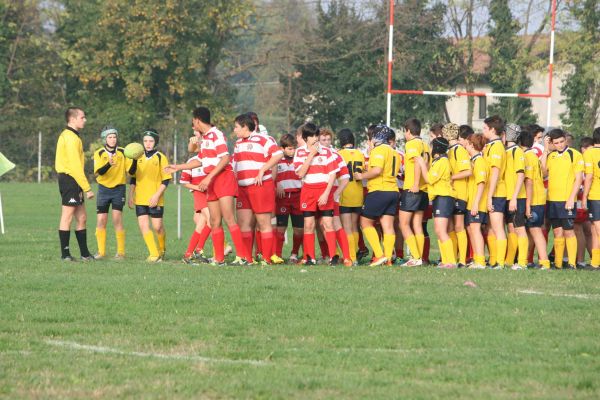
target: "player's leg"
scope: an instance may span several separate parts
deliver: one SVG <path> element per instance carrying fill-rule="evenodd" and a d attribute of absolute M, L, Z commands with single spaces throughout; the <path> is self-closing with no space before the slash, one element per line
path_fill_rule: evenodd
<path fill-rule="evenodd" d="M 76 228 L 75 233 L 77 241 L 79 246 L 82 259 L 87 260 L 93 259 L 89 251 L 87 244 L 87 232 L 86 228 L 87 216 L 85 205 L 82 204 L 75 207 L 74 216 L 76 220 Z"/>
<path fill-rule="evenodd" d="M 125 255 L 125 241 L 126 235 L 123 223 L 122 210 L 114 209 L 113 207 L 112 214 L 112 219 L 115 232 L 117 246 L 116 259 L 123 258 Z"/>
<path fill-rule="evenodd" d="M 555 264 L 556 268 L 562 268 L 563 264 L 563 259 L 566 245 L 564 233 L 560 219 L 556 219 L 552 221 L 554 237 L 554 242 Z"/>
<path fill-rule="evenodd" d="M 422 260 L 423 255 L 424 245 L 425 239 L 423 225 L 424 211 L 416 211 L 413 216 L 411 221 L 412 229 L 415 239 L 417 243 L 417 258 Z"/>
<path fill-rule="evenodd" d="M 288 226 L 289 214 L 287 214 L 287 208 L 284 215 L 280 209 L 278 209 L 279 213 L 276 216 L 277 225 L 276 230 L 276 234 L 275 238 L 276 240 L 275 249 L 275 253 L 278 257 L 282 257 L 283 246 L 285 239 L 285 235 Z"/>
<path fill-rule="evenodd" d="M 418 245 L 417 244 L 416 238 L 411 227 L 411 223 L 414 212 L 400 211 L 399 215 L 400 227 L 401 233 L 404 238 L 409 250 L 411 258 L 417 260 L 419 259 Z"/>
<path fill-rule="evenodd" d="M 592 255 L 591 266 L 594 268 L 600 268 L 600 220 L 592 222 L 592 234 L 595 241 L 593 250 Z"/>
<path fill-rule="evenodd" d="M 303 243 L 304 231 L 304 219 L 302 215 L 292 214 L 291 216 L 293 231 L 293 236 L 292 249 L 290 258 L 290 262 L 298 263 L 299 255 L 299 250 Z"/>
<path fill-rule="evenodd" d="M 106 257 L 106 230 L 108 218 L 108 207 L 104 208 L 97 207 L 97 213 L 96 228 L 95 235 L 97 243 L 97 253 L 93 258 L 100 259 Z"/>
<path fill-rule="evenodd" d="M 578 244 L 574 229 L 574 219 L 562 219 L 562 224 L 563 232 L 565 240 L 565 245 L 567 252 L 568 262 L 569 268 L 576 268 L 577 258 Z M 583 242 L 581 246 L 585 249 L 585 245 Z"/>
<path fill-rule="evenodd" d="M 465 209 L 463 213 L 455 214 L 453 219 L 454 225 L 454 231 L 456 235 L 457 239 L 458 247 L 458 264 L 464 266 L 465 266 L 467 261 L 468 245 L 468 240 L 467 233 L 465 229 L 465 220 L 466 204 Z"/>
<path fill-rule="evenodd" d="M 67 206 L 63 205 L 61 209 L 61 215 L 59 223 L 59 236 L 61 248 L 61 256 L 63 260 L 71 260 L 73 259 L 70 252 L 70 230 L 76 207 L 74 206 Z"/>
<path fill-rule="evenodd" d="M 313 264 L 316 262 L 315 257 L 315 211 L 306 211 L 302 214 L 304 215 L 303 228 L 303 258 L 305 263 L 309 264 Z"/>
<path fill-rule="evenodd" d="M 472 267 L 475 269 L 481 269 L 485 268 L 485 250 L 484 248 L 485 244 L 481 228 L 481 222 L 475 222 L 470 220 L 468 225 L 469 239 L 472 245 L 473 249 L 473 258 L 474 262 Z M 480 216 L 477 220 L 481 220 Z"/>
<path fill-rule="evenodd" d="M 493 239 L 489 244 L 493 246 L 492 242 L 495 243 L 495 248 L 491 251 L 494 251 L 495 259 L 498 268 L 504 268 L 506 254 L 507 242 L 504 224 L 504 211 L 500 212 L 493 212 L 489 214 L 490 224 L 491 231 L 493 235 Z"/>
<path fill-rule="evenodd" d="M 220 197 L 218 201 L 223 218 L 228 227 L 237 255 L 249 261 L 251 260 L 251 256 L 244 243 L 240 228 L 235 218 L 234 198 L 231 196 Z"/>
<path fill-rule="evenodd" d="M 224 263 L 224 232 L 222 226 L 222 217 L 220 203 L 219 199 L 215 199 L 207 202 L 210 216 L 211 236 L 214 248 L 214 252 L 213 257 L 216 263 Z"/>
<path fill-rule="evenodd" d="M 148 255 L 147 261 L 151 262 L 155 262 L 159 261 L 160 257 L 159 251 L 152 231 L 150 228 L 150 218 L 148 214 L 148 207 L 144 206 L 136 206 L 136 211 L 138 222 L 139 227 L 145 243 L 149 252 L 149 257 Z"/>
<path fill-rule="evenodd" d="M 345 209 L 340 209 L 340 219 L 343 229 L 346 234 L 348 246 L 348 253 L 350 258 L 353 262 L 356 261 L 356 244 L 354 240 L 354 233 L 356 232 L 356 228 L 353 224 L 353 217 L 354 213 L 350 211 L 346 211 Z"/>
<path fill-rule="evenodd" d="M 334 211 L 333 222 L 333 228 L 335 232 L 336 237 L 336 241 L 339 245 L 342 252 L 343 262 L 347 266 L 352 266 L 352 261 L 350 255 L 349 243 L 347 234 L 343 227 L 340 215 L 335 215 Z"/>

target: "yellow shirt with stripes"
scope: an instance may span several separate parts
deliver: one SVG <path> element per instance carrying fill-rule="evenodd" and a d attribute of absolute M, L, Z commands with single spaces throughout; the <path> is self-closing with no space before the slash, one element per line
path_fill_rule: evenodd
<path fill-rule="evenodd" d="M 148 158 L 144 155 L 137 161 L 137 168 L 135 174 L 135 191 L 134 204 L 148 206 L 150 198 L 156 193 L 164 180 L 171 179 L 171 174 L 167 174 L 162 170 L 169 165 L 166 155 L 156 151 L 152 156 Z M 164 206 L 164 196 L 161 196 L 157 205 Z"/>
<path fill-rule="evenodd" d="M 487 212 L 487 191 L 488 169 L 485 160 L 481 154 L 476 154 L 471 160 L 473 170 L 473 174 L 468 178 L 468 195 L 467 208 L 468 212 L 473 208 L 479 184 L 483 182 L 484 188 L 481 198 L 479 199 L 478 210 L 480 212 Z"/>
<path fill-rule="evenodd" d="M 507 148 L 506 149 L 506 160 L 505 175 L 506 197 L 509 201 L 514 194 L 518 173 L 525 173 L 525 155 L 523 150 L 516 144 Z M 517 195 L 517 199 L 526 199 L 526 192 L 524 183 L 523 183 Z"/>
<path fill-rule="evenodd" d="M 129 168 L 131 166 L 132 160 L 125 157 L 123 148 L 117 147 L 114 153 L 109 152 L 105 147 L 103 147 L 94 152 L 93 158 L 94 164 L 94 173 L 96 176 L 96 181 L 100 184 L 108 188 L 112 188 L 126 183 L 126 172 Z M 111 158 L 114 162 L 114 165 L 110 165 Z"/>
<path fill-rule="evenodd" d="M 551 152 L 547 157 L 548 181 L 548 201 L 555 201 L 560 202 L 567 201 L 572 191 L 576 174 L 580 172 L 584 173 L 584 163 L 582 154 L 577 150 L 567 147 L 563 152 L 555 151 Z"/>
<path fill-rule="evenodd" d="M 591 175 L 593 176 L 592 183 L 588 196 L 588 200 L 600 200 L 600 147 L 593 146 L 589 148 L 583 153 L 583 157 L 585 166 L 585 172 L 586 176 Z"/>
<path fill-rule="evenodd" d="M 465 148 L 459 144 L 455 144 L 448 149 L 448 158 L 450 163 L 452 175 L 454 175 L 471 169 L 471 164 L 469 155 Z M 461 179 L 452 180 L 452 185 L 457 199 L 467 201 L 468 197 L 468 178 Z"/>
<path fill-rule="evenodd" d="M 396 179 L 397 176 L 401 167 L 401 158 L 397 151 L 387 144 L 380 144 L 372 149 L 369 156 L 369 169 L 377 167 L 381 168 L 382 172 L 377 176 L 368 180 L 367 186 L 368 192 L 381 191 L 389 191 L 398 192 L 399 190 Z"/>
<path fill-rule="evenodd" d="M 353 148 L 344 148 L 339 151 L 339 153 L 346 163 L 350 174 L 350 179 L 340 198 L 340 206 L 347 207 L 362 207 L 364 201 L 363 194 L 363 188 L 362 181 L 355 181 L 352 175 L 357 172 L 363 172 L 365 168 L 365 161 L 364 156 L 360 150 Z"/>
<path fill-rule="evenodd" d="M 84 192 L 89 192 L 91 188 L 84 171 L 84 153 L 81 139 L 78 133 L 71 128 L 67 127 L 61 133 L 58 139 L 55 158 L 55 169 L 57 173 L 63 173 L 72 177 Z"/>
<path fill-rule="evenodd" d="M 491 172 L 493 167 L 497 168 L 499 172 L 496 187 L 492 197 L 499 197 L 506 198 L 505 172 L 506 162 L 506 153 L 504 145 L 500 139 L 496 139 L 487 143 L 484 149 L 483 155 L 487 165 L 488 171 L 488 190 L 491 177 Z"/>
<path fill-rule="evenodd" d="M 416 137 L 406 142 L 405 147 L 405 176 L 403 189 L 407 190 L 411 188 L 415 181 L 415 166 L 416 164 L 415 157 L 422 157 L 428 165 L 429 163 L 429 146 L 423 142 L 423 141 L 420 137 Z M 420 178 L 419 186 L 421 191 L 426 191 L 428 186 L 424 179 Z M 421 171 L 421 176 L 427 173 L 426 171 Z"/>
<path fill-rule="evenodd" d="M 446 196 L 455 197 L 451 181 L 451 167 L 447 155 L 442 155 L 432 161 L 432 165 L 427 173 L 427 177 L 429 182 L 428 187 L 429 200 L 433 200 L 438 196 Z"/>
<path fill-rule="evenodd" d="M 546 205 L 546 189 L 544 185 L 544 179 L 541 167 L 541 163 L 534 149 L 529 149 L 525 151 L 525 175 L 526 179 L 530 179 L 532 182 L 532 195 L 531 206 Z"/>

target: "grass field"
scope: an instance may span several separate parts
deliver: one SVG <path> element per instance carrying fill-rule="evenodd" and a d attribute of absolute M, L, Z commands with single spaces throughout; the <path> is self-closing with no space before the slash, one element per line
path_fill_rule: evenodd
<path fill-rule="evenodd" d="M 154 266 L 141 261 L 147 255 L 132 212 L 126 211 L 128 260 L 123 262 L 60 263 L 58 240 L 59 198 L 56 184 L 0 184 L 7 231 L 0 239 L 0 398 L 285 398 L 528 398 L 600 398 L 600 273 L 584 271 L 491 271 L 382 268 L 311 267 L 304 271 L 298 266 L 264 267 L 189 267 L 178 262 L 192 227 L 185 217 L 182 242 L 175 239 L 176 191 L 170 186 L 167 196 L 168 261 Z M 93 204 L 89 203 L 89 249 L 95 250 Z M 191 209 L 189 195 L 183 191 L 184 209 Z M 109 254 L 114 252 L 114 239 L 109 232 Z M 76 242 L 72 236 L 72 254 L 78 255 Z M 478 287 L 463 286 L 468 279 Z"/>

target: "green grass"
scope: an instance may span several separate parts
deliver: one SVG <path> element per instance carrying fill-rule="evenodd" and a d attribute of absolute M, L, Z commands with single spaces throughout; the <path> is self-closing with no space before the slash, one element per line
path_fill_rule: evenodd
<path fill-rule="evenodd" d="M 600 273 L 581 271 L 490 271 L 381 268 L 313 267 L 303 272 L 301 267 L 192 267 L 177 263 L 191 230 L 190 213 L 184 213 L 184 240 L 176 240 L 176 189 L 169 187 L 167 194 L 168 261 L 157 265 L 143 263 L 146 252 L 132 212 L 126 211 L 128 261 L 66 264 L 60 262 L 57 229 L 60 207 L 56 184 L 0 184 L 7 231 L 0 239 L 0 397 L 13 398 L 379 398 L 541 398 L 600 398 L 600 313 Z M 89 248 L 95 249 L 93 204 L 89 203 Z M 191 209 L 189 195 L 183 190 L 184 209 Z M 473 280 L 478 288 L 464 287 L 463 282 Z M 114 250 L 114 240 L 109 233 L 109 249 Z M 72 237 L 73 254 L 77 254 L 77 245 Z M 251 360 L 262 361 L 258 365 L 245 362 Z"/>

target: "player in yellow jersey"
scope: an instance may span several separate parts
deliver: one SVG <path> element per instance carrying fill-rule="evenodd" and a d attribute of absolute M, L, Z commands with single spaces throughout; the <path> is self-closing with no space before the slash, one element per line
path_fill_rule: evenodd
<path fill-rule="evenodd" d="M 98 184 L 97 205 L 96 203 L 97 213 L 96 236 L 98 248 L 98 252 L 94 258 L 99 259 L 104 258 L 106 254 L 106 229 L 109 210 L 112 204 L 112 219 L 115 231 L 117 246 L 116 259 L 122 259 L 125 255 L 125 232 L 122 220 L 122 211 L 125 204 L 126 185 L 126 171 L 131 167 L 132 161 L 125 157 L 123 148 L 118 147 L 118 130 L 109 125 L 102 128 L 100 135 L 104 145 L 94 153 L 94 172 Z"/>
<path fill-rule="evenodd" d="M 488 245 L 490 253 L 489 263 L 495 270 L 504 268 L 507 245 L 507 241 L 504 224 L 504 218 L 506 207 L 506 189 L 504 180 L 506 161 L 506 154 L 505 147 L 500 137 L 504 131 L 504 121 L 498 116 L 494 116 L 484 119 L 483 131 L 484 137 L 489 141 L 484 150 L 483 155 L 488 167 L 487 207 L 489 215 L 490 224 L 490 228 L 488 232 Z"/>
<path fill-rule="evenodd" d="M 592 229 L 592 233 L 596 238 L 596 243 L 598 243 L 600 236 L 600 126 L 593 131 L 593 147 L 589 148 L 583 155 L 585 167 L 585 176 L 584 193 L 582 203 L 582 207 L 588 210 L 590 220 L 593 224 Z M 600 248 L 594 246 L 592 250 L 592 258 L 590 263 L 592 268 L 596 269 L 600 268 Z"/>
<path fill-rule="evenodd" d="M 427 208 L 429 203 L 426 191 L 427 187 L 424 177 L 428 171 L 421 166 L 427 166 L 429 162 L 428 148 L 419 136 L 421 132 L 421 124 L 418 119 L 412 118 L 405 122 L 404 126 L 406 143 L 405 144 L 405 178 L 400 203 L 400 229 L 411 254 L 411 258 L 401 266 L 419 266 L 423 264 L 422 259 L 425 241 L 422 224 L 424 212 Z M 419 159 L 423 159 L 424 163 L 419 163 Z"/>
<path fill-rule="evenodd" d="M 558 269 L 562 268 L 564 251 L 566 246 L 568 258 L 568 268 L 576 269 L 577 248 L 578 244 L 573 230 L 576 213 L 576 200 L 583 178 L 584 165 L 583 158 L 580 152 L 567 146 L 565 132 L 560 129 L 552 129 L 545 138 L 545 149 L 541 158 L 542 170 L 548 177 L 548 217 L 552 224 L 554 235 L 555 265 Z M 555 151 L 549 152 L 550 140 L 554 147 Z"/>
<path fill-rule="evenodd" d="M 527 232 L 525 227 L 526 199 L 526 193 L 524 184 L 525 176 L 525 153 L 517 143 L 521 132 L 521 127 L 515 124 L 510 123 L 505 125 L 506 143 L 506 165 L 505 176 L 507 207 L 507 211 L 506 215 L 508 228 L 508 238 L 506 258 L 506 264 L 511 265 L 511 269 L 516 270 L 527 269 L 527 262 L 529 246 Z M 514 264 L 516 252 L 518 251 L 518 259 L 516 264 Z"/>
<path fill-rule="evenodd" d="M 447 153 L 449 145 L 448 141 L 444 138 L 437 138 L 432 141 L 432 164 L 424 178 L 428 185 L 428 198 L 433 201 L 434 228 L 438 239 L 438 243 L 441 256 L 441 263 L 437 266 L 440 268 L 456 268 L 456 254 L 449 233 L 450 220 L 453 216 L 454 212 L 455 199 L 452 186 L 452 171 Z M 421 168 L 426 168 L 424 160 L 420 159 L 417 161 L 421 164 Z"/>
<path fill-rule="evenodd" d="M 488 174 L 486 163 L 481 153 L 485 145 L 486 139 L 480 134 L 471 134 L 464 141 L 465 147 L 471 158 L 472 172 L 468 182 L 468 190 L 467 213 L 465 218 L 465 222 L 468 226 L 469 238 L 471 242 L 473 250 L 473 263 L 469 268 L 476 269 L 485 269 L 485 243 L 482 231 L 482 224 L 487 224 L 487 200 L 486 185 Z"/>
<path fill-rule="evenodd" d="M 468 243 L 467 233 L 465 229 L 465 215 L 467 212 L 468 188 L 468 180 L 472 173 L 470 157 L 467 151 L 459 142 L 459 126 L 453 123 L 449 123 L 443 126 L 443 137 L 449 142 L 448 159 L 451 167 L 452 177 L 452 185 L 455 196 L 455 201 L 452 220 L 449 229 L 451 239 L 453 243 L 453 249 L 458 251 L 458 265 L 462 267 L 466 266 Z"/>
<path fill-rule="evenodd" d="M 340 203 L 340 216 L 344 230 L 348 237 L 349 251 L 352 261 L 356 261 L 356 254 L 358 250 L 358 241 L 359 237 L 358 228 L 359 217 L 363 206 L 364 200 L 362 181 L 353 179 L 354 172 L 363 173 L 365 163 L 364 156 L 361 151 L 355 148 L 355 138 L 352 132 L 348 129 L 342 129 L 338 134 L 341 149 L 339 153 L 346 163 L 350 174 L 350 180 L 341 194 Z"/>
<path fill-rule="evenodd" d="M 148 262 L 160 262 L 164 256 L 166 235 L 163 223 L 164 201 L 163 195 L 171 179 L 171 174 L 163 171 L 169 164 L 166 156 L 156 149 L 159 141 L 159 135 L 155 129 L 149 129 L 143 133 L 143 143 L 145 154 L 132 165 L 130 172 L 132 176 L 130 188 L 129 207 L 135 207 L 139 227 L 149 251 Z M 157 247 L 151 227 L 156 234 L 158 243 Z"/>
<path fill-rule="evenodd" d="M 521 132 L 519 139 L 520 145 L 524 151 L 525 157 L 525 180 L 526 202 L 526 209 L 525 214 L 527 218 L 526 227 L 532 241 L 538 254 L 538 263 L 542 268 L 549 269 L 550 265 L 547 252 L 547 241 L 546 236 L 543 231 L 545 220 L 546 190 L 544 186 L 544 179 L 541 169 L 541 164 L 537 154 L 537 150 L 533 148 L 534 142 L 534 133 L 528 128 Z"/>
<path fill-rule="evenodd" d="M 391 138 L 395 138 L 395 131 L 384 125 L 378 125 L 368 131 L 368 142 L 370 150 L 368 170 L 362 173 L 356 172 L 353 177 L 357 180 L 368 179 L 367 185 L 368 193 L 365 199 L 361 219 L 361 227 L 364 235 L 373 250 L 374 256 L 371 266 L 386 264 L 391 265 L 391 259 L 395 244 L 394 218 L 397 212 L 399 191 L 396 180 L 401 161 L 398 153 L 388 144 Z M 374 226 L 375 220 L 379 220 L 383 234 L 383 249 L 382 249 L 377 231 Z"/>

